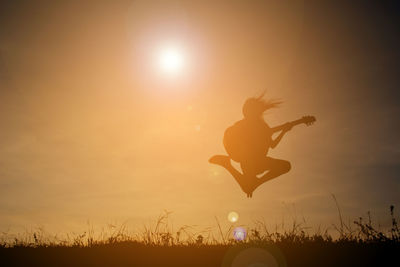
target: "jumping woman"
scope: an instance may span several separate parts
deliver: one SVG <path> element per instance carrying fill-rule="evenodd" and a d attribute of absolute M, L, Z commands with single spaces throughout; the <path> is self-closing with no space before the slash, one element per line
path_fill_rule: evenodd
<path fill-rule="evenodd" d="M 224 167 L 235 179 L 248 197 L 252 197 L 253 192 L 257 187 L 266 182 L 290 171 L 291 165 L 289 161 L 268 157 L 267 154 L 270 148 L 275 148 L 287 132 L 291 130 L 293 126 L 303 123 L 310 125 L 315 121 L 315 117 L 310 116 L 306 116 L 301 119 L 283 124 L 272 128 L 265 122 L 263 115 L 266 110 L 277 107 L 282 103 L 278 101 L 268 100 L 264 100 L 262 94 L 260 97 L 247 99 L 244 104 L 242 110 L 244 118 L 227 129 L 224 134 L 223 143 L 228 155 L 216 155 L 210 158 L 209 162 Z M 241 173 L 231 165 L 231 159 L 239 163 L 243 173 Z M 274 140 L 273 138 L 274 133 L 280 133 Z M 259 178 L 257 177 L 261 174 L 264 174 Z"/>

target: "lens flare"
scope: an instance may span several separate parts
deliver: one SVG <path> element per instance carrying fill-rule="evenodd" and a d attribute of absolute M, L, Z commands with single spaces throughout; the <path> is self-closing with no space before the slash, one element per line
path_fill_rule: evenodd
<path fill-rule="evenodd" d="M 223 259 L 221 267 L 240 267 L 244 266 L 249 267 L 287 267 L 287 263 L 284 255 L 278 247 L 272 244 L 256 245 L 252 245 L 244 242 L 236 246 L 229 248 Z"/>
<path fill-rule="evenodd" d="M 233 236 L 235 240 L 242 241 L 246 238 L 246 230 L 244 228 L 240 227 L 236 227 L 233 232 Z"/>
<path fill-rule="evenodd" d="M 233 211 L 229 213 L 228 216 L 228 220 L 233 223 L 238 221 L 239 217 L 238 213 L 237 213 Z"/>

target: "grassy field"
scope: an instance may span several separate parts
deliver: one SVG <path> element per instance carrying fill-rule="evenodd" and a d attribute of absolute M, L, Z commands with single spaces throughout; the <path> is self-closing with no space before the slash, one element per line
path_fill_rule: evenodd
<path fill-rule="evenodd" d="M 245 239 L 238 241 L 233 234 L 235 230 L 233 226 L 226 230 L 222 230 L 218 220 L 216 229 L 217 237 L 210 228 L 200 232 L 192 232 L 190 227 L 184 226 L 173 232 L 168 224 L 168 213 L 161 216 L 153 226 L 145 227 L 141 233 L 135 234 L 129 233 L 124 225 L 117 227 L 113 226 L 108 230 L 96 236 L 92 229 L 79 235 L 68 236 L 64 238 L 49 236 L 40 231 L 25 234 L 12 239 L 4 233 L 2 237 L 0 252 L 1 266 L 224 266 L 270 267 L 275 266 L 400 266 L 400 232 L 397 221 L 394 215 L 394 207 L 390 206 L 391 224 L 390 228 L 383 231 L 375 229 L 369 218 L 365 220 L 361 218 L 350 225 L 345 223 L 341 220 L 339 225 L 335 227 L 339 236 L 334 238 L 325 231 L 309 234 L 300 223 L 293 222 L 292 227 L 282 232 L 270 232 L 263 222 L 256 222 L 252 227 L 243 227 L 246 231 Z"/>

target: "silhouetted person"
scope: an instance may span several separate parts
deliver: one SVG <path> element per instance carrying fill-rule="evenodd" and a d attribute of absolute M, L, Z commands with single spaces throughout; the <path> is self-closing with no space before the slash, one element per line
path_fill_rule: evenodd
<path fill-rule="evenodd" d="M 259 97 L 246 99 L 242 109 L 244 118 L 236 123 L 225 131 L 223 140 L 224 146 L 229 156 L 221 155 L 216 155 L 210 158 L 208 162 L 225 167 L 239 184 L 242 190 L 246 193 L 248 197 L 252 197 L 252 193 L 257 187 L 266 182 L 290 171 L 291 165 L 289 161 L 267 157 L 269 148 L 275 148 L 279 143 L 284 135 L 295 125 L 302 123 L 309 125 L 315 121 L 315 118 L 311 116 L 306 116 L 301 119 L 278 126 L 270 128 L 268 124 L 264 121 L 263 115 L 266 110 L 277 107 L 281 102 L 271 100 L 267 101 L 263 99 L 264 94 Z M 240 163 L 243 174 L 234 168 L 231 163 L 231 159 Z M 272 138 L 273 133 L 281 132 L 275 139 Z M 261 178 L 256 176 L 265 173 Z"/>

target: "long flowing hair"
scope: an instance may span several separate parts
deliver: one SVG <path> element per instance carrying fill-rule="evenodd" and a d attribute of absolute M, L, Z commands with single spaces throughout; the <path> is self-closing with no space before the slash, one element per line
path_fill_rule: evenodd
<path fill-rule="evenodd" d="M 274 99 L 264 99 L 265 92 L 258 97 L 255 97 L 249 98 L 246 100 L 243 106 L 242 111 L 245 118 L 258 118 L 262 116 L 267 109 L 275 108 L 279 107 L 282 103 L 282 101 Z"/>

